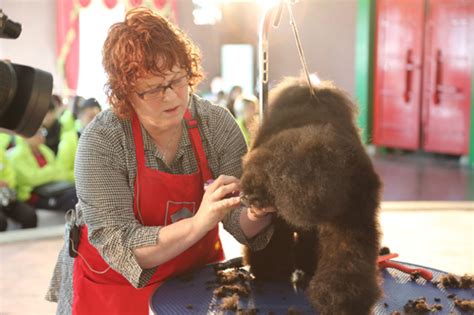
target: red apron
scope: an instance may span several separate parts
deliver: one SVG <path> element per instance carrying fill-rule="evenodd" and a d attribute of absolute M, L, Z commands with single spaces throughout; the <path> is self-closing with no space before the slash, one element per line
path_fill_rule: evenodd
<path fill-rule="evenodd" d="M 183 253 L 158 267 L 146 287 L 135 289 L 123 276 L 110 268 L 97 251 L 88 241 L 87 227 L 83 226 L 81 232 L 81 237 L 78 249 L 80 255 L 76 257 L 74 265 L 73 284 L 73 315 L 131 314 L 136 315 L 148 314 L 148 304 L 152 293 L 161 283 L 169 277 L 209 263 L 222 260 L 224 257 L 217 226 L 198 242 Z M 164 226 L 193 215 L 199 208 L 204 193 L 203 188 L 205 181 L 212 178 L 207 162 L 196 120 L 192 119 L 191 113 L 187 110 L 184 116 L 199 168 L 196 173 L 174 175 L 145 167 L 144 149 L 140 125 L 136 116 L 133 117 L 132 125 L 137 161 L 137 174 L 134 187 L 134 215 L 144 226 Z"/>

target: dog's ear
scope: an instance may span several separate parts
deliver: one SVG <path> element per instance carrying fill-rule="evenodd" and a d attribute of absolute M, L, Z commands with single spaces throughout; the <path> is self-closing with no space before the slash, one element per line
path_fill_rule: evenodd
<path fill-rule="evenodd" d="M 336 135 L 330 126 L 318 126 L 308 125 L 303 127 L 285 130 L 274 136 L 271 141 L 267 143 L 267 147 L 271 147 L 272 154 L 270 184 L 273 189 L 278 192 L 275 197 L 275 205 L 278 210 L 278 215 L 293 225 L 303 228 L 309 229 L 324 221 L 327 216 L 334 213 L 337 199 L 334 187 L 338 179 L 336 175 L 338 166 L 334 158 L 334 152 L 335 148 L 330 145 L 331 139 Z"/>
<path fill-rule="evenodd" d="M 269 180 L 269 186 L 275 197 L 275 206 L 278 210 L 278 215 L 294 225 L 307 229 L 313 228 L 317 224 L 327 222 L 346 215 L 348 210 L 360 206 L 367 202 L 367 197 L 371 198 L 377 192 L 379 183 L 370 161 L 361 145 L 350 137 L 345 137 L 329 125 L 307 126 L 286 130 L 274 136 L 265 146 L 272 153 L 272 157 L 267 163 L 267 167 L 270 173 Z"/>
<path fill-rule="evenodd" d="M 247 153 L 243 160 L 243 174 L 241 178 L 240 184 L 242 192 L 245 196 L 246 202 L 258 208 L 270 207 L 274 207 L 274 195 L 269 186 L 269 162 L 271 159 L 271 154 L 266 147 L 259 147 L 261 148 L 256 148 Z"/>

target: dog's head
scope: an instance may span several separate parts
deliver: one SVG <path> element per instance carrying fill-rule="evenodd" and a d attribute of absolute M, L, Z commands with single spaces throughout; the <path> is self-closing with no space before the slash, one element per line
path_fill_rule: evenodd
<path fill-rule="evenodd" d="M 359 130 L 356 126 L 357 107 L 351 100 L 348 94 L 344 91 L 336 87 L 330 81 L 323 81 L 317 85 L 312 86 L 315 96 L 311 96 L 310 90 L 305 80 L 301 78 L 288 77 L 269 92 L 269 97 L 268 108 L 265 110 L 263 123 L 260 127 L 256 137 L 252 144 L 252 148 L 256 148 L 271 138 L 276 134 L 284 130 L 310 125 L 330 125 L 340 133 L 354 136 L 359 140 Z"/>

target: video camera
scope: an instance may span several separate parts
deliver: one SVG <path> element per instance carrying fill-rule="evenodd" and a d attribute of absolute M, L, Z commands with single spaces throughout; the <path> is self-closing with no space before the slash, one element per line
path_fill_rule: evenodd
<path fill-rule="evenodd" d="M 0 128 L 4 128 L 24 136 L 29 137 L 33 136 L 39 128 L 47 112 L 52 94 L 53 82 L 53 78 L 50 73 L 24 65 L 16 64 L 4 60 L 0 60 Z M 0 8 L 0 38 L 17 39 L 21 32 L 21 24 L 15 22 L 9 19 Z"/>

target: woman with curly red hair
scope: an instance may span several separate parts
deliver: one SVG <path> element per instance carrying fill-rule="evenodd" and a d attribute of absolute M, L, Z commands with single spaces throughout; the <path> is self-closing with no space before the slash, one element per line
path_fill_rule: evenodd
<path fill-rule="evenodd" d="M 269 209 L 248 209 L 242 206 L 238 196 L 241 159 L 246 152 L 246 144 L 238 126 L 228 111 L 197 96 L 193 90 L 203 77 L 200 67 L 200 55 L 197 48 L 182 31 L 164 18 L 146 9 L 135 9 L 128 12 L 124 21 L 112 26 L 104 45 L 103 65 L 108 76 L 106 90 L 111 108 L 100 113 L 82 133 L 76 157 L 75 172 L 77 193 L 79 201 L 66 227 L 66 243 L 60 254 L 46 299 L 58 302 L 57 314 L 148 314 L 148 301 L 154 289 L 167 278 L 224 258 L 217 225 L 221 220 L 226 228 L 238 241 L 255 249 L 264 248 L 273 231 Z"/>

